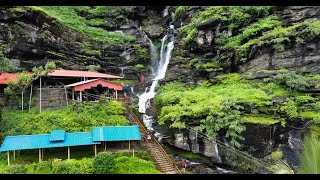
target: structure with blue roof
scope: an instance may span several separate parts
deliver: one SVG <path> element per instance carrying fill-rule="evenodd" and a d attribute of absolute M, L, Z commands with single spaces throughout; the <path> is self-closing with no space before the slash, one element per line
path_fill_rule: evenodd
<path fill-rule="evenodd" d="M 43 149 L 48 148 L 64 147 L 68 147 L 68 159 L 70 159 L 70 147 L 73 146 L 94 145 L 95 157 L 97 153 L 96 145 L 102 142 L 113 141 L 129 141 L 129 150 L 130 148 L 130 141 L 141 140 L 141 137 L 138 126 L 106 126 L 102 127 L 94 127 L 92 132 L 83 132 L 65 133 L 65 130 L 54 130 L 49 134 L 26 135 L 10 136 L 6 136 L 0 148 L 0 152 L 7 151 L 8 157 L 8 165 L 10 165 L 10 151 L 14 151 L 14 160 L 15 158 L 15 151 L 20 150 L 39 149 L 39 161 L 40 163 L 43 156 Z"/>

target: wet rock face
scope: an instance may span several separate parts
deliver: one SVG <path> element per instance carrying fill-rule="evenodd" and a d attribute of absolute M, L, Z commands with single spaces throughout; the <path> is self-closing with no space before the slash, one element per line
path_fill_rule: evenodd
<path fill-rule="evenodd" d="M 181 133 L 177 134 L 174 134 L 175 139 L 174 144 L 175 146 L 182 149 L 187 150 L 189 151 L 190 149 L 189 144 L 187 142 L 187 137 L 183 137 L 185 136 Z"/>
<path fill-rule="evenodd" d="M 239 66 L 240 72 L 245 72 L 247 71 L 252 72 L 265 69 L 274 69 L 278 67 L 281 67 L 289 69 L 292 68 L 297 68 L 298 71 L 311 73 L 315 73 L 319 72 L 320 68 L 320 64 L 319 60 L 320 56 L 319 54 L 320 50 L 320 41 L 312 43 L 300 47 L 289 49 L 283 52 L 277 52 L 271 53 L 267 52 L 260 54 L 256 56 L 247 63 Z"/>
<path fill-rule="evenodd" d="M 121 70 L 117 66 L 128 66 L 129 68 L 124 71 L 126 78 L 135 78 L 137 74 L 133 65 L 140 64 L 148 65 L 148 56 L 141 56 L 137 52 L 145 49 L 148 52 L 149 47 L 148 42 L 144 37 L 141 30 L 147 29 L 156 39 L 164 33 L 166 29 L 168 18 L 162 20 L 161 13 L 157 13 L 162 9 L 142 6 L 140 7 L 126 7 L 121 11 L 122 15 L 107 22 L 100 27 L 111 32 L 116 32 L 137 37 L 136 41 L 125 45 L 115 45 L 93 41 L 80 33 L 69 29 L 60 24 L 54 19 L 41 12 L 24 9 L 21 11 L 16 11 L 6 7 L 0 8 L 0 39 L 1 51 L 13 62 L 14 66 L 31 71 L 32 67 L 37 66 L 44 65 L 49 61 L 55 62 L 57 66 L 66 69 L 86 69 L 88 65 L 101 65 L 100 72 L 107 72 L 116 74 L 120 74 Z M 154 20 L 148 21 L 149 25 L 142 22 L 149 17 Z"/>
<path fill-rule="evenodd" d="M 181 48 L 181 50 L 173 54 L 172 59 L 179 57 L 190 58 L 185 61 L 181 61 L 172 65 L 170 64 L 167 72 L 168 76 L 168 80 L 172 81 L 177 80 L 184 82 L 190 81 L 192 79 L 210 78 L 210 77 L 231 72 L 237 72 L 241 73 L 248 72 L 254 72 L 262 70 L 274 70 L 280 67 L 288 69 L 296 69 L 304 73 L 316 73 L 320 71 L 319 52 L 319 45 L 320 41 L 316 39 L 312 42 L 305 45 L 294 46 L 294 45 L 285 47 L 285 51 L 281 52 L 277 52 L 267 48 L 252 47 L 249 51 L 247 62 L 240 62 L 240 60 L 235 58 L 234 54 L 217 45 L 214 40 L 218 32 L 223 32 L 230 36 L 235 33 L 229 30 L 223 22 L 218 22 L 213 19 L 198 23 L 197 26 L 198 32 L 190 45 L 184 48 L 182 44 L 176 44 L 174 49 Z M 283 24 L 283 26 L 291 26 L 293 23 L 302 22 L 308 19 L 320 20 L 320 8 L 313 6 L 282 6 L 280 7 L 275 7 L 275 14 L 279 17 Z M 211 61 L 217 61 L 216 66 L 220 68 L 219 71 L 215 71 L 208 73 L 200 68 L 190 67 L 192 73 L 192 77 L 185 76 L 185 68 L 183 66 L 189 63 L 193 58 L 206 59 L 200 63 L 204 64 Z M 184 12 L 174 23 L 177 28 L 189 23 L 194 15 L 194 14 L 206 7 L 200 7 Z M 180 38 L 176 41 L 182 41 Z"/>
<path fill-rule="evenodd" d="M 173 145 L 179 148 L 186 150 L 191 151 L 194 153 L 198 153 L 204 155 L 208 157 L 212 157 L 213 158 L 212 160 L 216 162 L 221 162 L 219 155 L 218 148 L 217 150 L 217 145 L 213 142 L 198 136 L 194 131 L 187 131 L 184 133 L 178 133 L 174 134 L 174 138 Z"/>
<path fill-rule="evenodd" d="M 302 21 L 308 19 L 312 18 L 319 19 L 320 17 L 320 11 L 319 7 L 313 6 L 291 6 L 289 7 L 277 7 L 277 14 L 279 14 L 284 25 L 286 26 L 293 23 Z"/>

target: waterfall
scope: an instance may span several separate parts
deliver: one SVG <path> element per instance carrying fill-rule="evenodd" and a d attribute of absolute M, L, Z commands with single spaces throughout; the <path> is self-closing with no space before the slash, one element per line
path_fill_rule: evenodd
<path fill-rule="evenodd" d="M 169 6 L 166 6 L 162 13 L 162 17 L 165 17 L 170 13 L 168 12 Z"/>
<path fill-rule="evenodd" d="M 153 75 L 157 72 L 154 72 L 157 70 L 155 69 L 157 65 L 158 61 L 158 53 L 156 48 L 152 41 L 146 36 L 148 35 L 145 35 L 146 37 L 149 41 L 149 49 L 150 53 L 151 67 L 151 71 Z"/>
<path fill-rule="evenodd" d="M 157 66 L 152 69 L 156 70 L 156 75 L 148 92 L 147 91 L 141 95 L 139 97 L 139 112 L 141 113 L 145 113 L 145 112 L 148 107 L 148 103 L 146 103 L 156 95 L 155 89 L 158 83 L 158 80 L 160 80 L 164 78 L 171 56 L 171 52 L 173 49 L 173 41 L 171 41 L 168 43 L 166 43 L 168 39 L 168 37 L 169 36 L 165 35 L 162 40 L 161 48 L 160 53 L 160 60 Z"/>

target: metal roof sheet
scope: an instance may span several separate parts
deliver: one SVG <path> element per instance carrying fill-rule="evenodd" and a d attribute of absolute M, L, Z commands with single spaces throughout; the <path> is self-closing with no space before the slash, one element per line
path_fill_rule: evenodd
<path fill-rule="evenodd" d="M 47 76 L 51 76 L 68 77 L 82 77 L 99 78 L 122 78 L 124 77 L 118 76 L 107 74 L 96 72 L 85 71 L 67 70 L 55 70 L 47 74 Z"/>
<path fill-rule="evenodd" d="M 7 84 L 11 81 L 17 82 L 19 81 L 17 75 L 13 73 L 3 73 L 1 74 L 0 75 L 0 84 Z"/>
<path fill-rule="evenodd" d="M 105 126 L 103 127 L 94 127 L 93 130 L 93 141 L 118 141 L 137 140 L 141 140 L 141 137 L 138 126 Z"/>
<path fill-rule="evenodd" d="M 65 130 L 54 130 L 52 131 L 51 131 L 50 135 L 49 139 L 50 137 L 50 141 L 63 141 L 65 138 Z"/>
<path fill-rule="evenodd" d="M 100 84 L 102 87 L 106 87 L 110 89 L 119 90 L 123 90 L 123 85 L 116 83 L 108 81 L 104 79 L 92 79 L 90 80 L 82 81 L 75 83 L 67 85 L 64 86 L 67 87 L 73 87 L 75 91 L 83 91 L 85 89 L 91 89 L 92 87 L 96 87 Z"/>
<path fill-rule="evenodd" d="M 50 139 L 50 134 L 28 135 L 11 136 L 7 136 L 1 146 L 0 151 L 23 150 L 30 149 L 49 148 L 60 147 L 75 146 L 88 145 L 97 144 L 101 144 L 101 142 L 93 142 L 92 132 L 77 132 L 75 133 L 67 133 L 66 132 L 64 141 L 56 141 L 50 142 L 49 137 Z"/>

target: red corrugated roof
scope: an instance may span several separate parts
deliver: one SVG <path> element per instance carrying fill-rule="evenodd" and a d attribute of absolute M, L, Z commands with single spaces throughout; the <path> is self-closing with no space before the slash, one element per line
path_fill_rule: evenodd
<path fill-rule="evenodd" d="M 18 79 L 18 78 L 16 74 L 12 73 L 3 73 L 1 74 L 0 75 L 0 84 L 8 84 L 9 81 L 16 81 L 17 83 Z"/>
<path fill-rule="evenodd" d="M 77 82 L 77 83 L 70 84 L 65 86 L 66 87 L 70 87 L 74 88 L 75 91 L 84 91 L 86 89 L 91 89 L 93 87 L 97 87 L 99 84 L 103 86 L 101 87 L 106 87 L 110 89 L 119 90 L 123 90 L 123 86 L 120 84 L 119 84 L 102 79 L 92 79 L 90 80 Z"/>
<path fill-rule="evenodd" d="M 48 73 L 48 76 L 52 76 L 69 77 L 82 77 L 99 78 L 122 78 L 124 77 L 118 76 L 107 74 L 95 72 L 85 71 L 67 70 L 55 70 L 52 72 Z"/>

